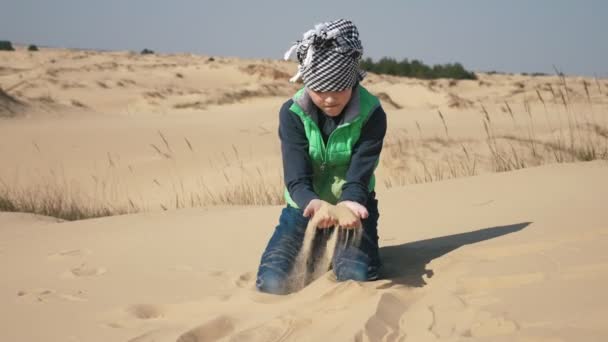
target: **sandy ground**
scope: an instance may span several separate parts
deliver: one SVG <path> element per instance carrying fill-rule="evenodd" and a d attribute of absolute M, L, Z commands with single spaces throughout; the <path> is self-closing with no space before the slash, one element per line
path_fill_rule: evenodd
<path fill-rule="evenodd" d="M 608 189 L 606 161 L 541 167 L 389 190 L 381 199 L 381 253 L 386 266 L 383 280 L 366 283 L 335 283 L 330 272 L 295 295 L 281 296 L 260 295 L 252 288 L 259 256 L 278 216 L 281 207 L 238 207 L 207 210 L 191 209 L 60 223 L 26 214 L 5 213 L 0 216 L 1 236 L 1 267 L 5 276 L 0 287 L 4 341 L 177 341 L 210 341 L 222 339 L 234 341 L 317 340 L 405 340 L 420 341 L 473 339 L 484 341 L 601 341 L 608 333 L 603 323 L 608 311 L 608 257 L 604 251 L 608 238 L 605 227 L 608 217 L 603 199 Z"/>
<path fill-rule="evenodd" d="M 381 98 L 389 119 L 389 131 L 378 172 L 381 254 L 385 264 L 382 281 L 336 283 L 329 272 L 296 294 L 278 297 L 257 293 L 253 287 L 257 263 L 280 214 L 281 164 L 276 128 L 278 107 L 299 87 L 285 82 L 295 70 L 295 63 L 188 55 L 141 55 L 125 52 L 103 52 L 51 49 L 32 54 L 24 50 L 0 53 L 0 189 L 18 194 L 33 194 L 33 201 L 58 192 L 85 206 L 109 205 L 137 213 L 71 222 L 32 214 L 0 212 L 0 339 L 10 341 L 388 341 L 604 341 L 608 336 L 602 320 L 608 313 L 608 256 L 605 251 L 607 218 L 604 197 L 608 190 L 607 161 L 581 162 L 581 146 L 606 152 L 607 136 L 608 81 L 589 78 L 482 74 L 477 81 L 422 80 L 372 75 L 363 84 Z M 502 157 L 527 168 L 499 173 L 484 123 L 489 125 Z M 254 207 L 246 194 L 270 193 L 270 199 Z M 574 163 L 554 163 L 558 156 Z"/>

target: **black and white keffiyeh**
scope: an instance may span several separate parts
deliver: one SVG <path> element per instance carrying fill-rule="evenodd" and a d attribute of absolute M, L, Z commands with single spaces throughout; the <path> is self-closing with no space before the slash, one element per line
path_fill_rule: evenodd
<path fill-rule="evenodd" d="M 299 63 L 297 74 L 289 80 L 293 83 L 301 78 L 308 89 L 316 91 L 341 91 L 353 86 L 365 77 L 366 73 L 358 67 L 363 51 L 357 28 L 350 20 L 341 19 L 334 21 L 315 25 L 315 28 L 304 33 L 303 39 L 296 42 L 285 54 L 284 59 L 288 60 L 293 57 L 294 53 Z"/>

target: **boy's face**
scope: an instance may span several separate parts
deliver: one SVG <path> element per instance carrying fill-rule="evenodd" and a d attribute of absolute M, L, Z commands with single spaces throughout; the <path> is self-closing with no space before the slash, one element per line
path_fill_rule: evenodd
<path fill-rule="evenodd" d="M 320 92 L 307 89 L 308 93 L 315 104 L 320 109 L 326 114 L 333 117 L 339 115 L 342 111 L 351 98 L 352 92 L 352 88 L 348 88 L 341 91 L 334 91 Z"/>

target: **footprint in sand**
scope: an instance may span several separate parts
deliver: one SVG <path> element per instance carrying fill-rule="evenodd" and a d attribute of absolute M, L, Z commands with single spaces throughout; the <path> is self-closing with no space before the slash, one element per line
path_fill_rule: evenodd
<path fill-rule="evenodd" d="M 226 316 L 220 316 L 193 329 L 181 335 L 177 340 L 177 342 L 205 342 L 216 341 L 229 335 L 234 331 L 235 325 L 234 319 Z"/>
<path fill-rule="evenodd" d="M 110 323 L 105 323 L 105 326 L 115 329 L 121 329 L 126 327 L 125 325 L 119 322 L 108 322 Z"/>
<path fill-rule="evenodd" d="M 225 271 L 217 270 L 215 271 L 210 271 L 208 274 L 213 277 L 222 277 L 226 275 Z"/>
<path fill-rule="evenodd" d="M 162 306 L 158 305 L 150 304 L 138 304 L 128 307 L 126 310 L 129 314 L 138 319 L 144 320 L 161 318 L 161 317 L 165 316 L 165 310 Z"/>
<path fill-rule="evenodd" d="M 30 291 L 22 290 L 18 291 L 16 295 L 21 299 L 24 300 L 35 303 L 42 303 L 47 302 L 53 300 L 61 300 L 75 302 L 83 302 L 88 300 L 84 298 L 84 291 L 78 291 L 72 294 L 70 293 L 60 293 L 54 290 L 50 289 L 36 289 L 34 290 L 28 290 Z"/>
<path fill-rule="evenodd" d="M 164 306 L 152 304 L 136 304 L 123 308 L 121 308 L 119 313 L 110 320 L 103 324 L 103 326 L 114 329 L 121 329 L 130 327 L 134 325 L 139 325 L 141 321 L 151 321 L 163 319 L 167 316 L 167 312 Z M 131 339 L 130 341 L 154 341 L 158 340 L 154 330 Z M 163 342 L 164 341 L 169 339 L 162 338 Z"/>
<path fill-rule="evenodd" d="M 240 275 L 234 279 L 235 275 L 228 272 L 215 270 L 217 271 L 208 271 L 208 276 L 216 278 L 223 278 L 228 281 L 232 282 L 235 285 L 240 288 L 252 288 L 255 281 L 254 273 L 250 272 L 247 272 Z"/>
<path fill-rule="evenodd" d="M 253 288 L 254 280 L 254 274 L 251 272 L 246 272 L 248 273 L 241 274 L 235 282 L 236 285 L 241 288 Z"/>
<path fill-rule="evenodd" d="M 63 276 L 70 277 L 89 277 L 98 276 L 103 274 L 107 272 L 106 268 L 99 267 L 95 267 L 89 266 L 83 263 L 79 266 L 73 268 L 68 271 L 64 272 Z"/>

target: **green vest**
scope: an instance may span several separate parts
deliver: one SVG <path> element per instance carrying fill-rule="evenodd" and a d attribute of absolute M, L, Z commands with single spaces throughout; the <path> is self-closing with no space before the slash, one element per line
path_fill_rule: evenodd
<path fill-rule="evenodd" d="M 311 159 L 313 171 L 313 188 L 316 194 L 323 200 L 333 204 L 337 204 L 342 192 L 342 187 L 346 181 L 346 175 L 350 162 L 353 147 L 359 139 L 362 127 L 372 113 L 380 104 L 378 98 L 369 93 L 364 87 L 358 85 L 354 90 L 350 101 L 358 101 L 358 103 L 349 103 L 347 107 L 353 106 L 349 115 L 345 117 L 344 123 L 338 126 L 330 135 L 326 145 L 323 139 L 320 128 L 298 102 L 307 96 L 305 88 L 300 89 L 294 96 L 294 101 L 289 110 L 299 116 L 304 125 L 305 133 L 309 143 L 309 155 Z M 295 208 L 298 208 L 297 204 L 293 201 L 286 187 L 284 193 L 286 203 Z M 376 177 L 372 174 L 368 188 L 370 192 L 374 190 Z M 308 97 L 307 101 L 312 101 Z M 345 111 L 350 110 L 345 107 Z"/>

